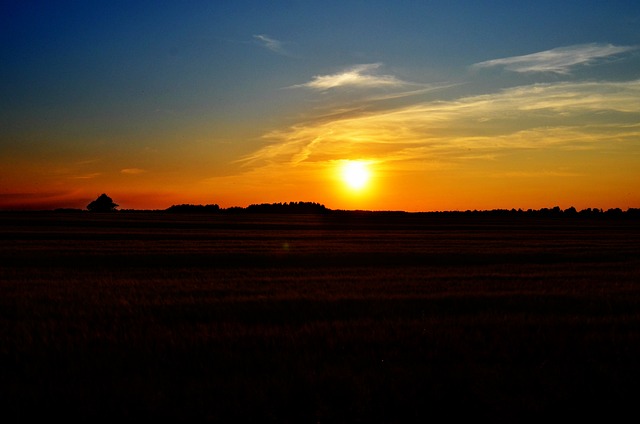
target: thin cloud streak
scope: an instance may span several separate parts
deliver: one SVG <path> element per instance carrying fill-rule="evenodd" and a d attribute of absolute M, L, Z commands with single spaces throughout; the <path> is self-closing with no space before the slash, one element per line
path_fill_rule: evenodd
<path fill-rule="evenodd" d="M 284 48 L 281 42 L 264 34 L 260 34 L 252 36 L 260 42 L 262 46 L 271 51 L 278 54 L 284 55 L 288 55 L 288 52 Z"/>
<path fill-rule="evenodd" d="M 80 207 L 86 205 L 86 201 L 79 190 L 71 190 L 69 191 L 47 191 L 31 193 L 0 193 L 0 210 L 49 210 L 57 208 Z"/>
<path fill-rule="evenodd" d="M 312 80 L 306 83 L 292 86 L 289 88 L 309 88 L 321 91 L 342 87 L 363 87 L 367 88 L 376 87 L 398 87 L 412 84 L 404 81 L 403 81 L 391 75 L 376 75 L 372 73 L 381 66 L 381 62 L 371 64 L 362 64 L 354 66 L 342 72 L 328 75 L 315 75 Z"/>
<path fill-rule="evenodd" d="M 102 175 L 102 173 L 98 172 L 97 173 L 93 173 L 75 176 L 71 178 L 75 179 L 93 179 L 98 177 Z"/>
<path fill-rule="evenodd" d="M 404 98 L 421 95 L 427 93 L 439 90 L 443 90 L 457 86 L 464 85 L 464 83 L 454 83 L 432 84 L 404 83 L 409 86 L 409 84 L 418 86 L 418 88 L 404 91 L 400 91 L 379 95 L 375 95 L 365 99 L 365 101 L 376 102 Z"/>
<path fill-rule="evenodd" d="M 266 164 L 283 163 L 296 166 L 304 162 L 320 162 L 355 157 L 375 159 L 381 162 L 400 161 L 466 161 L 498 156 L 515 149 L 534 149 L 549 148 L 565 150 L 579 150 L 603 148 L 612 143 L 637 143 L 640 129 L 636 124 L 640 118 L 640 80 L 624 82 L 590 82 L 539 84 L 506 89 L 498 93 L 466 97 L 451 101 L 435 101 L 418 103 L 381 111 L 367 112 L 358 111 L 335 118 L 324 118 L 300 123 L 283 130 L 273 131 L 263 136 L 270 144 L 243 159 L 245 165 L 262 166 Z M 603 115 L 607 116 L 606 121 L 597 121 Z"/>
<path fill-rule="evenodd" d="M 119 171 L 123 174 L 130 175 L 138 175 L 147 172 L 146 170 L 138 168 L 126 168 Z"/>
<path fill-rule="evenodd" d="M 606 58 L 637 49 L 637 47 L 631 46 L 617 46 L 610 44 L 602 44 L 592 43 L 558 48 L 526 55 L 490 60 L 474 64 L 472 68 L 479 69 L 484 68 L 501 67 L 512 72 L 523 73 L 545 73 L 570 74 L 571 69 L 579 66 L 591 65 Z"/>
<path fill-rule="evenodd" d="M 586 175 L 582 173 L 573 172 L 569 171 L 558 171 L 542 170 L 535 172 L 527 172 L 521 171 L 507 172 L 493 175 L 497 178 L 509 177 L 510 178 L 529 178 L 533 179 L 543 177 L 582 177 Z"/>

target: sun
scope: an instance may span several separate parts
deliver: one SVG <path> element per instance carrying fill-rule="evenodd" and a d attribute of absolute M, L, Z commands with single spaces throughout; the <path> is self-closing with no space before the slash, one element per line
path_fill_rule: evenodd
<path fill-rule="evenodd" d="M 359 190 L 365 188 L 370 178 L 370 172 L 367 167 L 367 163 L 363 161 L 346 161 L 342 167 L 341 174 L 343 180 L 350 189 Z"/>

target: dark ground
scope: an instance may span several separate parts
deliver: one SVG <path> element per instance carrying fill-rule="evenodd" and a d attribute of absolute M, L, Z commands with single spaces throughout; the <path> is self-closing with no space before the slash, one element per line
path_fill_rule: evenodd
<path fill-rule="evenodd" d="M 108 421 L 137 418 L 229 422 L 411 422 L 472 417 L 499 422 L 565 418 L 614 419 L 636 410 L 640 387 L 640 219 L 447 216 L 410 214 L 240 215 L 181 215 L 158 213 L 0 213 L 0 405 L 8 423 L 58 417 L 70 421 Z"/>

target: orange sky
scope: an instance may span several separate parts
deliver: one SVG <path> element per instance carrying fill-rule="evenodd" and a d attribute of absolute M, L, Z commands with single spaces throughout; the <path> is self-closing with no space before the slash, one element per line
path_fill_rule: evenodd
<path fill-rule="evenodd" d="M 217 8 L 172 10 L 157 16 L 137 15 L 125 6 L 106 11 L 89 8 L 52 14 L 19 5 L 2 31 L 3 82 L 0 105 L 0 209 L 83 208 L 103 192 L 125 209 L 164 209 L 177 203 L 215 204 L 226 207 L 275 202 L 314 201 L 333 209 L 405 210 L 410 211 L 561 207 L 592 208 L 640 208 L 640 35 L 628 25 L 628 16 L 640 16 L 640 6 L 621 11 L 602 4 L 602 10 L 569 9 L 551 20 L 542 3 L 523 16 L 519 8 L 506 7 L 500 15 L 470 4 L 466 13 L 445 1 L 437 11 L 416 5 L 380 9 L 378 2 L 363 10 L 354 4 L 331 3 L 318 11 L 310 4 L 288 14 L 276 4 L 267 11 L 258 1 L 255 8 L 228 6 L 234 13 L 217 14 Z M 342 167 L 348 160 L 367 163 L 368 183 L 355 190 L 342 178 Z M 594 31 L 584 25 L 606 11 L 611 20 Z M 466 36 L 474 28 L 483 29 L 484 38 Z M 375 18 L 385 23 L 376 29 L 364 24 Z M 533 37 L 525 39 L 521 30 L 526 26 Z"/>

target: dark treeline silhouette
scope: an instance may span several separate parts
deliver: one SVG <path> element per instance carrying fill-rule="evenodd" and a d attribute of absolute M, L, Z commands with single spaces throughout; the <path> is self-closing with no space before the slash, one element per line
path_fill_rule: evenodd
<path fill-rule="evenodd" d="M 589 208 L 578 211 L 574 206 L 563 210 L 559 207 L 535 209 L 505 209 L 483 210 L 417 212 L 391 211 L 341 210 L 332 210 L 319 203 L 311 202 L 285 202 L 283 203 L 272 203 L 252 204 L 244 208 L 236 206 L 228 208 L 220 208 L 217 204 L 209 205 L 173 205 L 165 211 L 170 212 L 182 212 L 189 213 L 198 212 L 236 214 L 248 213 L 265 214 L 354 214 L 398 215 L 407 214 L 419 214 L 445 216 L 468 216 L 507 217 L 524 216 L 546 218 L 574 217 L 579 218 L 614 218 L 633 217 L 640 218 L 640 208 L 630 208 L 625 211 L 619 208 L 613 208 L 606 210 L 598 208 Z"/>
<path fill-rule="evenodd" d="M 433 215 L 446 217 L 463 216 L 470 217 L 474 216 L 491 217 L 521 217 L 556 218 L 605 218 L 609 219 L 640 218 L 640 208 L 630 208 L 625 211 L 619 208 L 611 208 L 606 210 L 598 208 L 587 208 L 579 211 L 573 206 L 563 210 L 558 206 L 550 208 L 532 209 L 504 209 L 452 211 L 416 212 L 392 211 L 340 210 L 333 210 L 320 203 L 312 202 L 292 202 L 252 204 L 246 207 L 237 206 L 226 208 L 222 208 L 217 204 L 198 205 L 190 204 L 183 204 L 173 205 L 166 209 L 149 211 L 128 209 L 124 210 L 117 210 L 118 205 L 108 196 L 103 193 L 98 198 L 87 205 L 87 210 L 91 212 L 157 212 L 180 213 L 227 214 L 243 214 L 247 213 L 262 214 L 356 214 L 393 216 L 407 214 Z M 57 208 L 54 212 L 84 212 L 80 209 L 67 208 Z"/>
<path fill-rule="evenodd" d="M 225 209 L 221 209 L 217 204 L 205 205 L 192 205 L 188 204 L 174 205 L 166 209 L 167 212 L 178 213 L 196 213 L 200 212 L 213 213 L 242 213 L 275 214 L 307 214 L 326 213 L 330 211 L 324 205 L 312 202 L 284 202 L 286 203 L 256 204 L 252 204 L 245 208 L 239 207 L 233 207 Z"/>
<path fill-rule="evenodd" d="M 523 216 L 554 217 L 616 217 L 629 216 L 640 217 L 640 209 L 636 208 L 629 208 L 626 212 L 619 208 L 612 208 L 607 210 L 596 208 L 588 208 L 579 211 L 573 206 L 563 210 L 560 207 L 556 206 L 552 208 L 543 208 L 536 210 L 530 209 L 526 210 L 518 209 L 498 209 L 486 211 L 468 210 L 464 212 L 457 212 L 467 214 L 477 214 L 497 216 Z"/>
<path fill-rule="evenodd" d="M 251 213 L 290 213 L 307 214 L 326 213 L 330 211 L 324 205 L 313 202 L 290 202 L 288 203 L 259 204 L 253 204 L 248 206 L 244 211 Z"/>
<path fill-rule="evenodd" d="M 220 211 L 220 207 L 216 204 L 201 205 L 183 204 L 178 205 L 173 205 L 165 210 L 168 212 L 177 213 L 214 213 Z"/>

